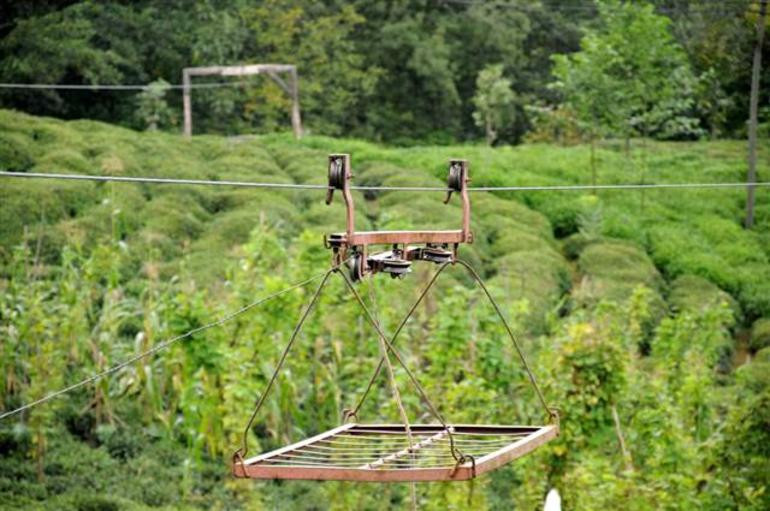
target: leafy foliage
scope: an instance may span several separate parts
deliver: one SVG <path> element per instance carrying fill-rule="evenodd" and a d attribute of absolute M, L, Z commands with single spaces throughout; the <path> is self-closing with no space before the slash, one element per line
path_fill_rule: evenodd
<path fill-rule="evenodd" d="M 760 235 L 739 229 L 740 193 L 723 190 L 651 195 L 645 211 L 616 193 L 585 196 L 544 192 L 472 195 L 475 242 L 462 255 L 481 270 L 513 325 L 550 403 L 560 406 L 562 437 L 521 461 L 476 481 L 472 497 L 466 485 L 419 485 L 417 498 L 423 509 L 540 507 L 545 490 L 556 486 L 571 507 L 712 508 L 764 506 L 766 480 L 763 411 L 766 404 L 767 349 L 756 351 L 747 365 L 732 371 L 733 334 L 765 315 L 766 282 L 748 278 L 767 270 L 767 247 Z M 0 392 L 3 410 L 18 406 L 316 273 L 329 263 L 317 233 L 339 229 L 344 210 L 339 201 L 327 208 L 310 192 L 200 188 L 18 182 L 3 186 L 0 291 Z M 216 329 L 206 330 L 111 377 L 0 424 L 0 497 L 8 508 L 233 508 L 386 509 L 408 505 L 409 487 L 393 485 L 374 492 L 351 484 L 247 482 L 229 479 L 224 468 L 241 437 L 246 413 L 263 388 L 312 289 L 307 287 L 269 302 Z M 189 141 L 161 132 L 139 133 L 90 121 L 64 122 L 0 110 L 1 137 L 24 143 L 29 169 L 216 179 L 223 176 L 260 181 L 323 183 L 326 154 L 344 149 L 353 153 L 357 180 L 367 184 L 441 184 L 447 158 L 460 154 L 471 160 L 474 185 L 578 182 L 586 169 L 578 163 L 588 148 L 535 145 L 516 148 L 469 146 L 394 149 L 352 139 L 271 135 L 244 140 L 202 136 Z M 545 419 L 515 352 L 481 292 L 458 267 L 447 272 L 406 327 L 398 345 L 441 410 L 449 419 L 464 422 L 535 423 Z M 312 314 L 249 437 L 250 452 L 273 448 L 338 425 L 340 411 L 354 403 L 379 359 L 378 343 L 336 277 Z M 461 216 L 457 202 L 385 191 L 356 197 L 361 228 L 456 226 Z M 744 149 L 737 143 L 711 142 L 694 144 L 657 143 L 651 157 L 654 178 L 730 177 Z M 406 280 L 374 279 L 379 315 L 386 332 L 392 330 L 430 277 L 433 268 L 417 265 Z M 360 413 L 363 420 L 399 421 L 388 385 L 379 379 Z M 425 410 L 400 369 L 396 374 L 410 418 L 425 421 Z M 624 171 L 617 151 L 598 147 L 607 179 L 617 180 Z M 744 265 L 759 273 L 735 273 Z"/>
<path fill-rule="evenodd" d="M 484 128 L 488 145 L 492 144 L 498 136 L 497 132 L 503 124 L 511 122 L 511 108 L 515 99 L 511 87 L 511 82 L 502 76 L 503 68 L 501 64 L 487 67 L 479 73 L 476 83 L 477 92 L 472 101 L 476 109 L 473 116 L 477 126 Z"/>
<path fill-rule="evenodd" d="M 760 318 L 753 323 L 751 331 L 750 346 L 752 350 L 759 351 L 770 346 L 770 321 L 766 318 Z"/>
<path fill-rule="evenodd" d="M 511 92 L 496 130 L 498 143 L 518 142 L 534 126 L 542 137 L 544 117 L 554 124 L 550 137 L 575 136 L 574 115 L 584 122 L 581 130 L 621 137 L 636 131 L 662 138 L 695 138 L 705 129 L 713 136 L 743 134 L 750 69 L 748 62 L 754 35 L 749 2 L 709 5 L 693 0 L 629 2 L 606 0 L 579 3 L 409 2 L 364 1 L 319 3 L 306 0 L 251 2 L 245 0 L 202 2 L 143 0 L 129 3 L 84 0 L 63 2 L 13 2 L 1 8 L 6 23 L 0 29 L 0 71 L 7 82 L 96 84 L 125 83 L 144 85 L 159 79 L 178 84 L 183 67 L 283 61 L 298 65 L 303 119 L 310 132 L 331 135 L 349 134 L 404 144 L 414 141 L 441 143 L 487 137 L 486 123 L 473 118 L 480 97 L 488 94 L 476 83 L 481 71 L 500 64 Z M 231 87 L 195 90 L 193 103 L 196 131 L 203 133 L 264 133 L 288 127 L 288 99 L 277 84 L 262 75 Z M 1 105 L 38 114 L 98 119 L 134 127 L 147 126 L 136 110 L 142 92 L 2 90 Z M 181 109 L 181 93 L 167 93 L 168 106 L 178 114 Z M 555 79 L 564 87 L 566 104 L 549 84 Z M 560 55 L 554 67 L 549 64 L 552 55 Z M 175 129 L 173 122 L 160 127 Z"/>
<path fill-rule="evenodd" d="M 670 19 L 654 13 L 653 5 L 607 1 L 599 4 L 601 27 L 587 32 L 581 43 L 581 51 L 570 55 L 554 55 L 554 75 L 558 79 L 554 85 L 562 91 L 568 103 L 593 134 L 620 132 L 625 134 L 656 135 L 663 138 L 699 136 L 698 121 L 687 116 L 692 104 L 692 77 L 683 51 L 668 30 Z"/>
<path fill-rule="evenodd" d="M 149 131 L 157 130 L 161 125 L 166 125 L 171 124 L 173 117 L 165 98 L 167 92 L 170 84 L 164 80 L 160 79 L 149 84 L 145 90 L 138 95 L 137 100 L 138 105 L 137 112 L 137 116 Z"/>

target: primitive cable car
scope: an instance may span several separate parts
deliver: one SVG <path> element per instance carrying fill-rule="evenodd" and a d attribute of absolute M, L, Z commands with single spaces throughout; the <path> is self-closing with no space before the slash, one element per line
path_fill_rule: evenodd
<path fill-rule="evenodd" d="M 354 204 L 350 189 L 351 174 L 350 155 L 333 153 L 329 158 L 327 204 L 331 203 L 335 190 L 341 190 L 346 206 L 346 231 L 332 234 L 324 239 L 325 246 L 331 250 L 333 262 L 301 316 L 265 390 L 258 400 L 244 431 L 242 446 L 233 454 L 232 471 L 236 477 L 259 479 L 291 479 L 390 482 L 451 481 L 469 480 L 521 457 L 557 436 L 559 432 L 558 413 L 548 406 L 514 334 L 478 273 L 466 262 L 457 257 L 458 245 L 471 242 L 468 161 L 452 159 L 449 164 L 447 204 L 455 191 L 462 199 L 462 226 L 459 230 L 429 231 L 356 231 L 354 227 Z M 515 348 L 548 419 L 546 425 L 473 425 L 448 423 L 431 401 L 415 376 L 393 345 L 406 323 L 443 271 L 452 266 L 463 266 L 483 290 L 496 312 Z M 377 333 L 382 355 L 380 361 L 363 394 L 353 409 L 343 411 L 343 424 L 318 435 L 272 451 L 248 458 L 248 434 L 296 338 L 332 273 L 339 274 L 360 306 L 364 316 Z M 430 262 L 440 266 L 389 339 L 382 330 L 377 319 L 359 294 L 353 283 L 383 272 L 395 278 L 404 278 L 413 262 Z M 383 366 L 389 377 L 390 385 L 402 419 L 402 424 L 359 424 L 358 413 Z M 433 424 L 410 424 L 402 403 L 394 375 L 391 357 L 402 367 L 419 396 L 437 422 Z M 386 245 L 389 249 L 371 253 L 369 246 Z"/>

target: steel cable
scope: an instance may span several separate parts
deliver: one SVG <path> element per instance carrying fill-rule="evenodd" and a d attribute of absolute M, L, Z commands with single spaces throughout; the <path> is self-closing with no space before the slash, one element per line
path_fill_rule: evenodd
<path fill-rule="evenodd" d="M 209 180 L 145 177 L 111 176 L 98 175 L 0 171 L 0 177 L 30 179 L 54 179 L 105 182 L 118 182 L 144 184 L 223 186 L 276 189 L 296 189 L 329 190 L 330 186 L 321 184 L 275 183 L 225 180 Z M 568 185 L 530 185 L 469 187 L 468 192 L 497 192 L 514 191 L 518 192 L 541 191 L 581 191 L 614 190 L 673 189 L 689 189 L 770 187 L 770 181 L 763 182 L 727 182 L 624 184 Z M 415 186 L 375 186 L 350 186 L 350 190 L 370 191 L 449 192 L 451 188 L 443 187 Z"/>
<path fill-rule="evenodd" d="M 233 312 L 228 314 L 217 320 L 199 327 L 155 345 L 151 348 L 103 371 L 95 374 L 79 382 L 66 387 L 12 410 L 0 414 L 0 420 L 14 416 L 26 410 L 46 402 L 117 372 L 126 367 L 140 360 L 167 348 L 177 342 L 190 337 L 195 334 L 214 327 L 219 326 L 257 306 L 304 286 L 322 277 L 329 272 L 325 272 L 309 278 L 303 281 L 250 303 Z"/>
<path fill-rule="evenodd" d="M 340 275 L 360 306 L 369 322 L 375 330 L 379 337 L 407 375 L 412 384 L 433 415 L 439 422 L 446 431 L 450 442 L 450 451 L 457 462 L 457 467 L 467 458 L 455 445 L 452 429 L 432 402 L 412 371 L 408 367 L 400 353 L 396 351 L 391 342 L 389 341 L 363 300 L 353 284 L 345 273 L 337 271 Z"/>
<path fill-rule="evenodd" d="M 153 84 L 96 84 L 92 85 L 86 84 L 57 84 L 35 83 L 0 83 L 0 89 L 17 89 L 40 90 L 71 90 L 94 91 L 109 91 L 146 90 L 152 88 Z M 166 84 L 158 87 L 162 89 L 183 90 L 186 88 L 193 89 L 202 89 L 240 86 L 249 83 L 241 80 L 242 81 L 216 82 L 190 84 L 186 86 L 182 84 Z"/>
<path fill-rule="evenodd" d="M 240 464 L 244 474 L 246 473 L 244 457 L 248 454 L 248 434 L 265 400 L 278 376 L 289 353 L 294 343 L 306 320 L 318 299 L 329 278 L 343 262 L 322 273 L 323 278 L 297 323 L 287 344 L 282 352 L 278 362 L 269 380 L 266 388 L 255 402 L 255 406 L 244 429 L 242 439 L 242 445 L 235 452 L 232 459 L 234 467 L 236 462 Z"/>

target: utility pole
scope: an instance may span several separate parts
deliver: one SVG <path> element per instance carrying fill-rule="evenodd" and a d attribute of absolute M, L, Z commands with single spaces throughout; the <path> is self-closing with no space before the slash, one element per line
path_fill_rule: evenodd
<path fill-rule="evenodd" d="M 754 220 L 755 187 L 753 185 L 756 181 L 757 137 L 759 86 L 761 67 L 762 48 L 765 28 L 765 19 L 767 11 L 768 0 L 760 0 L 760 10 L 757 21 L 757 37 L 754 49 L 751 88 L 748 136 L 748 181 L 746 211 L 745 228 L 753 228 Z"/>

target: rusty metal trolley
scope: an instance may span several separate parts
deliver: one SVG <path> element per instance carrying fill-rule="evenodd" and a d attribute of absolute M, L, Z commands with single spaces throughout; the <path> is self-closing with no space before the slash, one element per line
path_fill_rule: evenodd
<path fill-rule="evenodd" d="M 476 271 L 466 262 L 457 257 L 458 244 L 471 242 L 468 163 L 464 160 L 451 160 L 449 166 L 447 204 L 453 191 L 459 193 L 462 201 L 462 226 L 459 230 L 431 231 L 356 231 L 354 227 L 354 204 L 350 189 L 351 169 L 349 154 L 329 155 L 327 205 L 332 202 L 334 190 L 341 190 L 346 206 L 346 231 L 329 235 L 324 241 L 326 247 L 332 250 L 333 265 L 325 275 L 301 316 L 266 388 L 259 398 L 243 433 L 243 443 L 233 456 L 232 469 L 234 476 L 257 479 L 290 479 L 389 482 L 456 481 L 468 480 L 517 459 L 557 436 L 559 432 L 558 415 L 547 404 L 515 336 L 500 309 Z M 463 266 L 483 290 L 496 312 L 516 350 L 548 419 L 548 424 L 533 426 L 452 424 L 447 422 L 432 403 L 417 379 L 393 345 L 406 323 L 443 271 L 452 266 Z M 343 425 L 302 441 L 248 459 L 248 434 L 298 334 L 331 275 L 340 275 L 378 335 L 382 357 L 366 389 L 355 407 L 343 412 Z M 382 330 L 377 319 L 357 291 L 354 282 L 381 272 L 401 279 L 408 273 L 414 261 L 432 262 L 440 266 L 389 339 Z M 382 368 L 387 371 L 403 424 L 363 424 L 358 422 L 358 413 Z M 391 357 L 397 361 L 438 423 L 432 424 L 409 424 L 395 381 Z M 390 245 L 390 250 L 370 252 L 371 245 Z"/>

